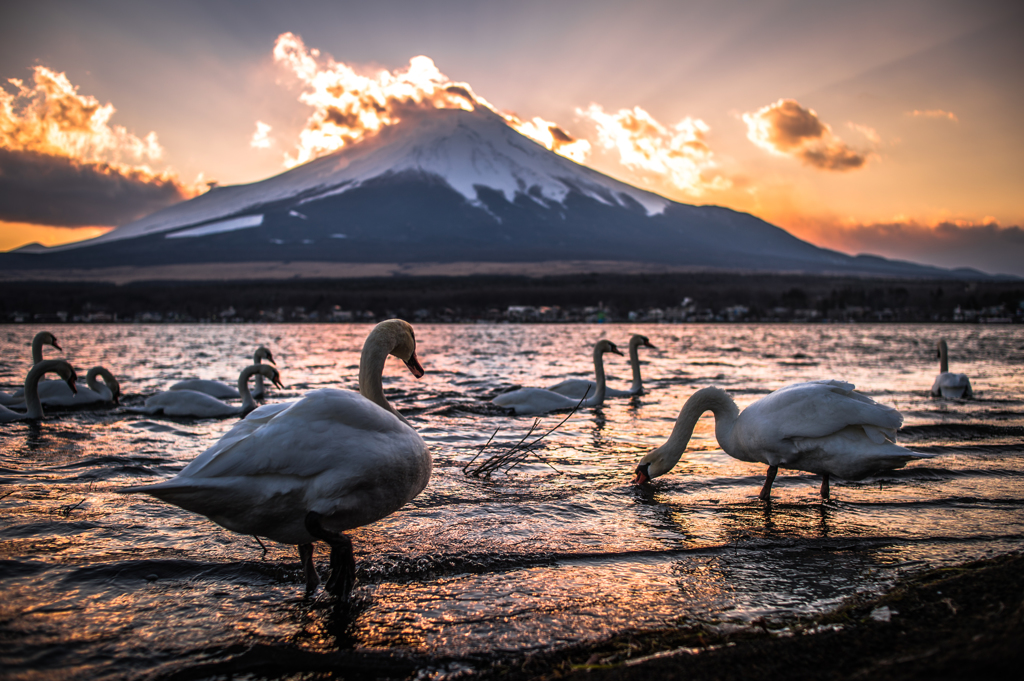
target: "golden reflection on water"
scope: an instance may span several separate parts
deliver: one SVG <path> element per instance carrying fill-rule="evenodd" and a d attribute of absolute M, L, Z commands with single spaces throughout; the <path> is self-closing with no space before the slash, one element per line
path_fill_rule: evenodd
<path fill-rule="evenodd" d="M 266 556 L 256 542 L 153 499 L 115 494 L 117 487 L 169 477 L 229 429 L 231 421 L 159 419 L 109 410 L 54 413 L 42 423 L 0 425 L 0 561 L 0 617 L 12 642 L 14 678 L 28 677 L 46 655 L 61 651 L 53 667 L 91 676 L 177 669 L 254 643 L 319 652 L 377 647 L 453 656 L 536 649 L 596 638 L 627 629 L 692 621 L 746 621 L 820 612 L 855 592 L 880 588 L 903 570 L 1024 547 L 1022 344 L 1015 329 L 966 326 L 626 325 L 597 326 L 418 325 L 419 354 L 428 375 L 416 382 L 397 360 L 385 369 L 385 390 L 431 445 L 436 470 L 426 491 L 400 512 L 353 533 L 360 579 L 352 609 L 340 611 L 327 599 L 304 600 L 295 548 L 269 544 Z M 718 447 L 710 414 L 699 421 L 687 452 L 673 472 L 640 489 L 628 484 L 637 459 L 666 439 L 685 399 L 697 388 L 713 384 L 732 392 L 741 408 L 788 382 L 839 377 L 905 413 L 907 445 L 935 453 L 937 458 L 858 482 L 836 481 L 831 502 L 820 501 L 817 476 L 780 470 L 770 505 L 757 501 L 764 467 L 732 460 Z M 270 402 L 288 400 L 320 387 L 354 388 L 365 325 L 63 326 L 54 331 L 78 368 L 104 363 L 120 378 L 128 406 L 184 377 L 233 380 L 259 343 L 271 347 L 287 389 L 270 394 Z M 647 394 L 580 411 L 538 446 L 538 458 L 488 480 L 464 476 L 461 469 L 500 425 L 496 447 L 511 446 L 534 420 L 504 417 L 487 404 L 492 397 L 513 385 L 543 386 L 593 372 L 590 347 L 603 336 L 624 347 L 633 332 L 647 334 L 658 349 L 641 352 Z M 955 370 L 970 374 L 979 399 L 970 402 L 935 400 L 926 394 L 936 371 L 933 342 L 941 333 L 955 350 Z M 0 382 L 8 392 L 29 367 L 28 344 L 37 327 L 9 326 L 0 330 Z M 610 386 L 625 387 L 631 377 L 625 358 L 606 356 Z M 540 433 L 562 418 L 543 417 Z"/>

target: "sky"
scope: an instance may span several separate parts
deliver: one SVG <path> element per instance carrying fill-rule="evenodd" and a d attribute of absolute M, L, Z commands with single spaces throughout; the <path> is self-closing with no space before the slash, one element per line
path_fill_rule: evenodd
<path fill-rule="evenodd" d="M 567 1 L 267 2 L 232 0 L 140 2 L 40 0 L 4 8 L 0 37 L 0 251 L 35 242 L 52 245 L 88 238 L 206 190 L 209 185 L 256 182 L 369 135 L 400 117 L 386 104 L 408 96 L 456 107 L 460 87 L 505 116 L 509 124 L 553 150 L 611 176 L 684 203 L 720 205 L 755 214 L 818 246 L 950 267 L 969 267 L 1024 276 L 1024 8 L 1011 2 L 922 0 L 800 1 Z"/>

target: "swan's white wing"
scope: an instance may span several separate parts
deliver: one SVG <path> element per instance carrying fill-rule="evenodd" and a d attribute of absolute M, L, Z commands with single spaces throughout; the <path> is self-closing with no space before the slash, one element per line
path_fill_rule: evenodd
<path fill-rule="evenodd" d="M 389 412 L 353 392 L 329 389 L 312 392 L 266 419 L 240 421 L 223 439 L 197 458 L 181 475 L 196 478 L 273 475 L 312 478 L 331 468 L 378 466 L 386 465 L 396 449 L 420 439 L 418 434 Z"/>
<path fill-rule="evenodd" d="M 902 415 L 895 409 L 878 403 L 868 397 L 856 392 L 852 384 L 839 381 L 817 381 L 790 385 L 776 391 L 749 406 L 740 416 L 738 427 L 745 431 L 756 429 L 762 433 L 760 439 L 768 441 L 783 441 L 798 438 L 824 437 L 852 426 L 863 427 L 867 430 L 875 430 L 890 435 L 885 439 L 891 439 L 902 424 Z"/>
<path fill-rule="evenodd" d="M 63 381 L 49 380 L 51 381 L 41 381 L 38 386 L 38 393 L 41 403 L 45 406 L 73 406 L 102 403 L 112 401 L 112 395 L 109 389 L 103 389 L 99 392 L 91 390 L 86 384 L 77 383 L 77 393 L 73 393 L 68 385 Z"/>
<path fill-rule="evenodd" d="M 172 391 L 187 390 L 203 393 L 219 399 L 224 399 L 239 398 L 240 394 L 236 388 L 220 381 L 205 379 L 188 379 L 174 384 L 168 390 Z"/>
<path fill-rule="evenodd" d="M 576 400 L 582 399 L 585 394 L 589 397 L 594 397 L 597 391 L 597 386 L 595 381 L 584 379 L 567 379 L 547 389 L 548 390 Z M 623 390 L 606 387 L 605 397 L 628 397 L 634 394 L 631 390 Z"/>
<path fill-rule="evenodd" d="M 185 416 L 208 417 L 228 416 L 239 413 L 239 409 L 224 403 L 217 399 L 204 393 L 187 390 L 159 392 L 147 399 L 145 403 L 145 411 L 150 414 L 160 411 L 169 416 Z"/>
<path fill-rule="evenodd" d="M 554 411 L 571 409 L 577 405 L 579 398 L 575 399 L 547 390 L 539 388 L 521 388 L 495 397 L 492 401 L 496 405 L 513 409 L 516 415 L 542 414 Z"/>
<path fill-rule="evenodd" d="M 958 399 L 966 397 L 969 398 L 973 396 L 970 382 L 968 377 L 964 374 L 958 374 L 949 372 L 939 373 L 934 382 L 930 393 L 934 396 L 941 396 L 948 399 Z"/>

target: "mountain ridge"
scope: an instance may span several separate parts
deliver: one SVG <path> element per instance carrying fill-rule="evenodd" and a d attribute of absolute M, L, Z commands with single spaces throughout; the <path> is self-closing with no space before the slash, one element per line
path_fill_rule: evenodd
<path fill-rule="evenodd" d="M 660 266 L 954 278 L 988 276 L 873 257 L 856 257 L 814 246 L 753 215 L 717 206 L 697 206 L 679 203 L 619 181 L 560 156 L 516 132 L 494 113 L 480 109 L 424 111 L 367 139 L 260 182 L 218 188 L 118 228 L 92 240 L 46 249 L 25 248 L 0 256 L 0 263 L 13 269 L 143 267 L 240 262 L 447 263 L 637 262 Z"/>

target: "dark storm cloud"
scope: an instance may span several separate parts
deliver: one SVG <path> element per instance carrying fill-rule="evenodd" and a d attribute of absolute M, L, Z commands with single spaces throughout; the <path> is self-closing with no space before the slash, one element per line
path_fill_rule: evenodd
<path fill-rule="evenodd" d="M 0 148 L 0 220 L 67 227 L 120 225 L 187 198 L 186 192 L 173 177 L 154 176 L 150 173 L 101 163 L 82 163 L 69 158 L 30 151 L 16 151 Z"/>

